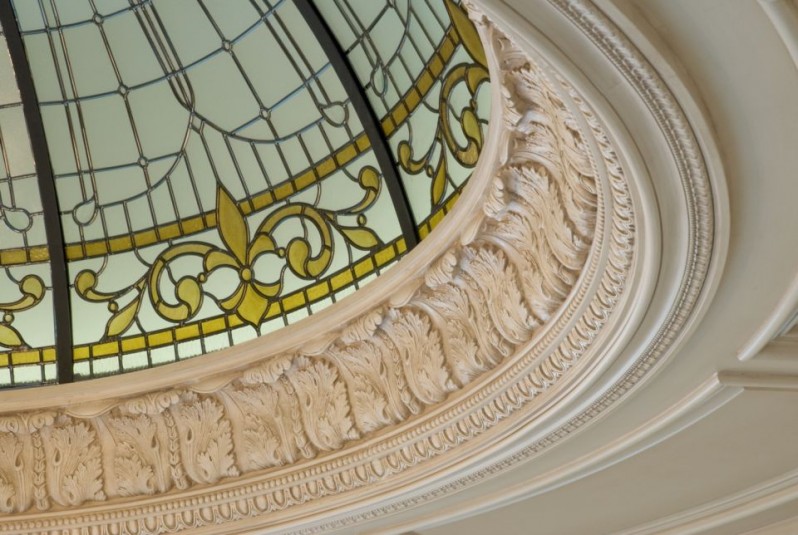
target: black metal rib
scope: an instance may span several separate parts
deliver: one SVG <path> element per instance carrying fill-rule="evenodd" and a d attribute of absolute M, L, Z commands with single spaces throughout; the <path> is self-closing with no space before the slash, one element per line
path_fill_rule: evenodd
<path fill-rule="evenodd" d="M 5 35 L 21 98 L 22 107 L 31 144 L 37 174 L 50 261 L 54 311 L 55 343 L 58 382 L 65 383 L 73 381 L 73 353 L 72 326 L 68 279 L 63 236 L 54 179 L 41 115 L 30 68 L 12 5 L 10 0 L 0 0 L 0 25 Z"/>
<path fill-rule="evenodd" d="M 419 241 L 418 232 L 412 216 L 408 198 L 399 176 L 386 138 L 377 117 L 369 104 L 363 88 L 357 80 L 355 73 L 346 56 L 330 29 L 311 0 L 294 0 L 295 5 L 313 32 L 345 89 L 368 138 L 387 186 L 408 250 L 416 246 Z"/>

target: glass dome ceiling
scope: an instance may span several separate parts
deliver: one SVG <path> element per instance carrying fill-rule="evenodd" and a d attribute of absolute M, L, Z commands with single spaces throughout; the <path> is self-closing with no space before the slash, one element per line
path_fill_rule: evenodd
<path fill-rule="evenodd" d="M 0 387 L 63 382 L 150 367 L 218 350 L 291 324 L 343 298 L 387 269 L 431 231 L 456 201 L 477 161 L 486 129 L 490 101 L 487 66 L 476 32 L 461 7 L 450 0 L 16 0 L 0 3 L 0 315 Z"/>

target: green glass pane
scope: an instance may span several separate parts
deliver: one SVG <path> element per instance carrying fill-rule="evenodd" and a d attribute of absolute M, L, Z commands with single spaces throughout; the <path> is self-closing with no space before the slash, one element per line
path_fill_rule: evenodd
<path fill-rule="evenodd" d="M 5 387 L 52 382 L 55 378 L 53 312 L 50 269 L 41 198 L 39 193 L 38 179 L 16 79 L 5 37 L 0 30 L 0 388 Z"/>
<path fill-rule="evenodd" d="M 39 100 L 60 207 L 71 288 L 76 374 L 81 377 L 111 374 L 158 365 L 221 349 L 296 322 L 348 295 L 390 267 L 406 252 L 397 215 L 375 157 L 345 88 L 293 1 L 207 0 L 156 0 L 131 6 L 119 0 L 13 1 Z M 489 102 L 485 67 L 469 56 L 448 16 L 455 4 L 441 0 L 333 0 L 317 4 L 352 66 L 392 148 L 420 235 L 425 236 L 455 201 L 475 165 L 485 131 Z M 30 190 L 35 171 L 15 175 L 14 188 Z M 0 132 L 17 119 L 0 104 Z M 0 187 L 2 198 L 12 197 L 10 176 Z M 31 225 L 28 247 L 44 234 Z M 34 220 L 41 207 L 24 207 Z"/>
<path fill-rule="evenodd" d="M 390 117 L 391 121 L 383 121 L 383 127 L 399 166 L 404 188 L 407 193 L 413 215 L 422 237 L 426 236 L 438 219 L 435 214 L 449 209 L 470 175 L 482 146 L 490 110 L 489 86 L 486 67 L 470 56 L 462 42 L 461 30 L 452 26 L 448 9 L 461 9 L 456 3 L 437 0 L 390 3 L 367 0 L 315 1 L 357 74 L 375 111 Z"/>

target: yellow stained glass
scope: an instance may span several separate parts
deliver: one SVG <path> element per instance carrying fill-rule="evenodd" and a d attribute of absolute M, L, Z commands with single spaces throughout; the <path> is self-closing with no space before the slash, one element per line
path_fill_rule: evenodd
<path fill-rule="evenodd" d="M 312 2 L 331 33 L 333 45 L 323 39 L 298 0 L 263 3 L 241 0 L 187 3 L 159 0 L 127 6 L 111 0 L 74 0 L 51 3 L 11 0 L 35 87 L 56 189 L 69 279 L 73 355 L 56 355 L 53 336 L 30 345 L 25 326 L 34 324 L 0 300 L 0 366 L 20 367 L 20 377 L 30 377 L 34 366 L 42 382 L 53 376 L 54 362 L 72 358 L 79 378 L 148 367 L 214 351 L 298 321 L 358 289 L 400 259 L 417 240 L 428 235 L 451 208 L 468 180 L 483 144 L 490 102 L 486 61 L 477 34 L 461 5 L 450 0 L 348 0 Z M 11 273 L 11 288 L 23 289 L 24 268 L 50 260 L 40 221 L 43 207 L 10 204 L 0 176 L 0 210 L 7 211 L 6 224 L 26 224 L 27 238 L 0 239 L 0 267 Z M 49 282 L 39 271 L 41 293 L 29 281 L 23 296 L 35 307 L 52 309 Z M 30 169 L 8 177 L 23 189 L 36 172 Z M 14 121 L 0 102 L 0 135 Z M 140 25 L 142 15 L 159 25 Z M 14 159 L 2 154 L 5 167 Z M 384 161 L 385 148 L 394 160 Z"/>

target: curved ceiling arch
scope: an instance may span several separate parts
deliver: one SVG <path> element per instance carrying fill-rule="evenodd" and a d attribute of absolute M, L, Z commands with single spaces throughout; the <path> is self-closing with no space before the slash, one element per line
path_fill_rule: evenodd
<path fill-rule="evenodd" d="M 416 532 L 426 535 L 479 532 L 524 533 L 532 524 L 543 533 L 736 533 L 795 515 L 795 333 L 792 289 L 784 296 L 797 257 L 781 229 L 794 227 L 794 152 L 784 151 L 796 114 L 788 17 L 772 21 L 775 14 L 796 11 L 789 0 L 750 3 L 610 0 L 537 2 L 486 0 L 468 8 L 481 34 L 491 78 L 491 116 L 473 175 L 446 219 L 398 264 L 355 295 L 288 327 L 218 353 L 131 374 L 66 385 L 0 392 L 0 530 L 16 533 L 60 530 L 110 532 Z M 410 2 L 390 2 L 403 14 Z"/>

